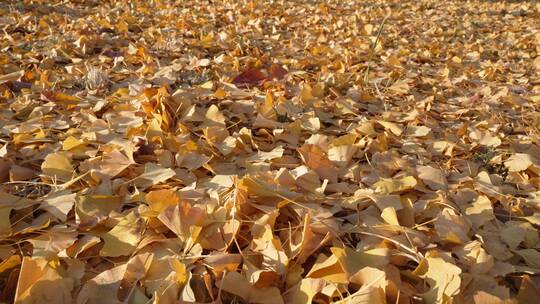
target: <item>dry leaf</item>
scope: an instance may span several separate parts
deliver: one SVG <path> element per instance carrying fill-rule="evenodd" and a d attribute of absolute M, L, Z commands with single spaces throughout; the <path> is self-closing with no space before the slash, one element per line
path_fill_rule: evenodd
<path fill-rule="evenodd" d="M 447 303 L 454 296 L 458 293 L 460 287 L 461 281 L 460 277 L 461 269 L 450 262 L 448 262 L 448 258 L 443 258 L 439 252 L 435 251 L 430 251 L 417 267 L 413 273 L 421 278 L 425 278 L 430 290 L 420 296 L 428 303 Z"/>
<path fill-rule="evenodd" d="M 244 276 L 236 272 L 229 272 L 224 276 L 222 280 L 217 282 L 221 289 L 225 291 L 240 297 L 249 303 L 274 304 L 285 303 L 278 288 L 274 287 L 260 288 L 256 288 L 249 283 Z"/>
<path fill-rule="evenodd" d="M 65 153 L 58 153 L 54 154 L 48 154 L 41 166 L 42 173 L 54 180 L 63 181 L 61 182 L 69 181 L 73 177 L 74 169 L 70 159 Z"/>
<path fill-rule="evenodd" d="M 117 1 L 88 7 L 77 1 L 66 0 L 52 6 L 46 1 L 0 1 L 0 286 L 0 303 L 367 303 L 538 303 L 540 220 L 540 111 L 538 4 L 534 1 L 444 1 L 444 6 L 432 1 L 359 1 L 220 1 L 184 0 L 180 9 L 175 1 Z"/>
<path fill-rule="evenodd" d="M 105 244 L 101 250 L 99 255 L 114 257 L 126 255 L 130 255 L 136 248 L 141 239 L 143 228 L 144 230 L 144 223 L 142 218 L 138 217 L 135 212 L 130 212 L 121 218 L 121 219 L 111 230 L 99 236 L 103 239 Z"/>
<path fill-rule="evenodd" d="M 529 154 L 521 153 L 517 153 L 515 154 L 514 154 L 504 163 L 510 172 L 518 172 L 526 170 L 527 168 L 533 164 L 532 158 Z"/>
<path fill-rule="evenodd" d="M 51 261 L 41 258 L 34 259 L 27 257 L 22 260 L 22 265 L 14 303 L 73 303 L 71 292 L 74 286 L 74 281 L 70 278 L 66 278 L 60 275 L 61 267 L 57 262 Z"/>
<path fill-rule="evenodd" d="M 165 181 L 170 178 L 176 175 L 175 171 L 169 168 L 164 168 L 157 164 L 151 163 L 147 163 L 144 168 L 144 172 L 140 175 L 133 181 L 135 185 L 143 189 L 145 189 L 152 186 Z"/>
<path fill-rule="evenodd" d="M 232 83 L 236 85 L 238 87 L 245 87 L 247 88 L 260 85 L 267 80 L 267 76 L 263 73 L 260 71 L 256 69 L 249 69 L 235 77 L 232 81 Z"/>
<path fill-rule="evenodd" d="M 442 190 L 447 189 L 448 185 L 446 178 L 442 171 L 442 170 L 428 166 L 417 166 L 418 177 L 433 190 Z"/>

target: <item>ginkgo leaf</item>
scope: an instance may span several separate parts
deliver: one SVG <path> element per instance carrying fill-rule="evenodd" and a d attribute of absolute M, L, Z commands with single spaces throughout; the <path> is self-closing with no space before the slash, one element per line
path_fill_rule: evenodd
<path fill-rule="evenodd" d="M 253 86 L 257 86 L 261 84 L 265 81 L 267 80 L 267 76 L 263 73 L 260 71 L 256 69 L 249 69 L 235 77 L 232 82 L 234 84 L 239 87 L 246 87 L 248 88 Z"/>
<path fill-rule="evenodd" d="M 388 89 L 395 93 L 401 94 L 405 94 L 409 91 L 410 87 L 408 83 L 406 81 L 402 80 L 397 80 L 399 81 L 394 82 Z"/>
<path fill-rule="evenodd" d="M 90 196 L 79 196 L 75 204 L 76 223 L 82 228 L 93 226 L 103 220 L 114 210 L 119 210 L 121 203 L 121 197 L 117 196 L 99 195 L 92 195 Z"/>
<path fill-rule="evenodd" d="M 72 136 L 69 137 L 65 139 L 67 140 L 64 140 L 62 147 L 64 151 L 72 150 L 73 149 L 81 146 L 86 144 L 83 141 L 79 140 Z"/>
<path fill-rule="evenodd" d="M 6 258 L 1 262 L 0 263 L 0 274 L 2 273 L 18 266 L 22 263 L 21 258 L 19 255 L 13 255 L 11 256 Z"/>
<path fill-rule="evenodd" d="M 418 177 L 426 184 L 432 189 L 435 190 L 447 189 L 448 185 L 446 178 L 442 171 L 442 170 L 428 166 L 417 166 Z"/>
<path fill-rule="evenodd" d="M 107 303 L 119 303 L 117 296 L 118 289 L 120 288 L 121 282 L 125 274 L 128 264 L 125 263 L 100 273 L 96 276 L 86 282 L 77 297 L 77 304 Z"/>
<path fill-rule="evenodd" d="M 431 133 L 431 128 L 430 128 L 426 126 L 412 126 L 414 127 L 409 127 L 407 130 L 407 134 L 411 136 L 418 137 L 422 137 L 426 136 Z"/>
<path fill-rule="evenodd" d="M 401 127 L 395 123 L 386 121 L 378 120 L 377 123 L 381 125 L 386 129 L 387 129 L 394 134 L 394 135 L 399 136 L 401 135 L 403 131 Z"/>
<path fill-rule="evenodd" d="M 205 214 L 202 209 L 191 205 L 185 202 L 181 202 L 173 206 L 170 206 L 165 209 L 158 215 L 158 219 L 181 239 L 186 240 L 190 239 L 195 240 L 201 231 L 203 221 L 204 221 Z"/>
<path fill-rule="evenodd" d="M 344 270 L 345 270 L 350 277 L 360 270 L 366 267 L 380 267 L 386 265 L 388 262 L 388 251 L 382 248 L 363 252 L 359 252 L 347 247 L 344 248 L 332 247 L 331 250 L 333 254 L 337 257 L 339 262 Z"/>
<path fill-rule="evenodd" d="M 99 164 L 98 170 L 99 174 L 103 174 L 112 178 L 116 176 L 130 166 L 133 162 L 123 153 L 117 150 L 114 150 L 109 153 L 104 153 L 102 160 Z"/>
<path fill-rule="evenodd" d="M 21 71 L 18 71 L 6 74 L 0 76 L 0 85 L 10 81 L 13 81 L 18 79 L 24 76 L 24 70 L 19 70 Z"/>
<path fill-rule="evenodd" d="M 46 196 L 39 207 L 49 212 L 55 216 L 62 221 L 66 221 L 68 213 L 70 212 L 74 205 L 76 200 L 76 194 L 72 193 L 68 190 L 62 190 L 55 192 L 51 193 Z"/>
<path fill-rule="evenodd" d="M 460 275 L 462 271 L 459 267 L 448 261 L 448 258 L 443 258 L 439 252 L 435 251 L 430 251 L 414 271 L 413 274 L 426 279 L 430 289 L 429 291 L 421 295 L 426 302 L 433 303 L 445 303 L 458 293 L 460 287 L 461 281 Z"/>
<path fill-rule="evenodd" d="M 15 209 L 19 209 L 26 208 L 31 206 L 35 203 L 30 200 L 10 194 L 0 190 L 0 236 L 9 235 L 12 231 L 12 224 L 10 218 L 11 212 Z"/>
<path fill-rule="evenodd" d="M 534 267 L 535 268 L 540 269 L 540 252 L 534 249 L 520 249 L 522 250 L 517 250 L 516 253 L 521 256 L 530 267 Z"/>
<path fill-rule="evenodd" d="M 306 276 L 310 278 L 320 278 L 326 281 L 334 283 L 347 283 L 347 275 L 345 271 L 339 262 L 339 258 L 335 255 L 326 256 L 321 253 L 317 258 L 313 267 Z"/>
<path fill-rule="evenodd" d="M 22 262 L 22 266 L 15 297 L 15 303 L 48 303 L 49 301 L 55 303 L 73 303 L 71 292 L 74 286 L 74 281 L 70 278 L 63 277 L 60 273 L 62 270 L 61 266 L 54 262 L 41 258 L 37 258 L 33 259 L 29 257 L 25 257 Z"/>
<path fill-rule="evenodd" d="M 288 71 L 280 65 L 276 63 L 274 63 L 268 68 L 268 72 L 271 77 L 275 79 L 283 79 L 288 73 Z"/>
<path fill-rule="evenodd" d="M 495 219 L 495 217 L 491 201 L 487 196 L 482 195 L 477 198 L 474 202 L 472 202 L 470 206 L 466 208 L 465 212 L 468 217 L 471 221 L 474 227 L 480 227 L 489 221 Z"/>
<path fill-rule="evenodd" d="M 519 291 L 517 296 L 517 300 L 521 303 L 534 303 L 540 301 L 540 291 L 537 285 L 530 277 L 529 275 L 524 275 L 522 278 L 521 287 L 520 285 Z"/>
<path fill-rule="evenodd" d="M 320 292 L 325 285 L 326 285 L 325 280 L 321 279 L 316 279 L 306 278 L 301 280 L 302 281 L 292 288 L 287 296 L 287 303 L 298 304 L 302 304 L 311 303 L 315 295 Z"/>
<path fill-rule="evenodd" d="M 387 179 L 385 178 L 381 179 L 373 185 L 377 190 L 384 194 L 388 194 L 398 192 L 404 191 L 409 189 L 413 189 L 417 184 L 417 182 L 415 178 L 411 176 L 406 176 L 399 179 L 390 179 L 392 178 Z"/>
<path fill-rule="evenodd" d="M 143 220 L 134 213 L 136 212 L 129 212 L 109 231 L 101 235 L 101 237 L 105 244 L 101 250 L 99 255 L 114 257 L 126 255 L 130 255 L 137 247 L 138 244 L 141 239 L 143 228 Z"/>
<path fill-rule="evenodd" d="M 285 303 L 278 288 L 274 287 L 261 288 L 257 288 L 251 285 L 244 276 L 236 272 L 229 272 L 224 276 L 222 280 L 217 283 L 224 291 L 231 293 L 240 297 L 249 303 L 274 304 Z"/>
<path fill-rule="evenodd" d="M 77 233 L 75 230 L 56 226 L 47 233 L 32 239 L 28 240 L 33 246 L 33 250 L 32 257 L 40 257 L 48 259 L 57 255 L 60 251 L 65 249 L 69 247 L 74 244 L 77 239 Z"/>
<path fill-rule="evenodd" d="M 179 203 L 180 201 L 178 194 L 176 192 L 169 189 L 160 190 L 152 191 L 146 194 L 146 201 L 155 212 L 159 213 L 161 212 L 170 206 L 173 206 Z"/>
<path fill-rule="evenodd" d="M 387 302 L 384 295 L 384 291 L 380 288 L 371 287 L 369 284 L 366 284 L 366 287 L 361 288 L 357 291 L 345 299 L 335 302 L 340 304 L 351 303 L 349 302 L 364 304 L 383 304 Z"/>
<path fill-rule="evenodd" d="M 518 172 L 526 170 L 527 168 L 533 164 L 532 158 L 529 154 L 521 153 L 517 153 L 515 154 L 514 154 L 504 163 L 510 172 Z"/>
<path fill-rule="evenodd" d="M 132 182 L 139 187 L 144 189 L 157 184 L 163 182 L 172 177 L 176 175 L 175 171 L 169 168 L 164 168 L 157 164 L 151 163 L 147 163 L 144 168 L 144 172 L 140 175 Z"/>
<path fill-rule="evenodd" d="M 0 303 L 216 303 L 446 303 L 538 303 L 540 228 L 540 114 L 538 1 L 444 1 L 444 5 L 431 1 L 352 1 L 114 1 L 88 7 L 77 1 L 67 0 L 51 6 L 47 1 L 0 1 Z"/>
<path fill-rule="evenodd" d="M 73 177 L 74 173 L 74 169 L 70 159 L 65 153 L 56 153 L 47 155 L 44 161 L 41 166 L 43 174 L 53 179 L 61 181 L 69 181 Z"/>
<path fill-rule="evenodd" d="M 334 164 L 329 160 L 326 154 L 318 147 L 314 145 L 305 144 L 298 150 L 302 158 L 308 167 L 314 170 L 320 177 L 328 179 L 329 181 L 333 183 L 337 182 L 337 177 L 338 171 Z"/>

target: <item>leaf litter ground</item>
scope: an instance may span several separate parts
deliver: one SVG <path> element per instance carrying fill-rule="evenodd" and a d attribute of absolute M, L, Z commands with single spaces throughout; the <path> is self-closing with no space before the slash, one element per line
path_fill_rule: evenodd
<path fill-rule="evenodd" d="M 12 303 L 540 303 L 540 238 L 540 134 L 540 5 L 534 2 L 470 1 L 156 1 L 23 1 L 0 2 L 0 160 L 0 302 Z"/>

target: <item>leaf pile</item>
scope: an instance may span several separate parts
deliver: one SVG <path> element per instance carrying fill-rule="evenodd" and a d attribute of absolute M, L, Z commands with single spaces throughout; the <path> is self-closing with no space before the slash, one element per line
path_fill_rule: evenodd
<path fill-rule="evenodd" d="M 540 303 L 540 143 L 540 5 L 534 1 L 289 1 L 23 1 L 0 2 L 0 256 L 0 302 L 9 303 L 425 303 Z"/>

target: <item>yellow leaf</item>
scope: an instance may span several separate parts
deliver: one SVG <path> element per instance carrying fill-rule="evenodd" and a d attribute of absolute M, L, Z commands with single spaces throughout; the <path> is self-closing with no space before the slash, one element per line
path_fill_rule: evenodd
<path fill-rule="evenodd" d="M 335 302 L 337 304 L 347 304 L 351 303 L 360 304 L 387 304 L 383 288 L 372 287 L 368 284 L 367 284 L 361 288 L 353 294 L 346 298 L 342 300 Z"/>
<path fill-rule="evenodd" d="M 394 135 L 399 136 L 401 135 L 403 131 L 401 127 L 394 123 L 380 120 L 378 120 L 374 122 L 376 122 L 382 126 L 386 129 L 391 131 Z"/>
<path fill-rule="evenodd" d="M 294 286 L 289 292 L 286 299 L 287 303 L 296 304 L 308 304 L 312 303 L 314 296 L 321 291 L 326 284 L 324 280 L 320 279 L 305 278 L 301 280 L 301 282 Z"/>
<path fill-rule="evenodd" d="M 393 207 L 387 207 L 383 209 L 381 213 L 381 216 L 385 222 L 391 225 L 399 226 L 400 225 L 398 219 L 398 217 L 396 211 Z"/>
<path fill-rule="evenodd" d="M 298 151 L 303 160 L 307 167 L 313 169 L 321 178 L 328 179 L 332 183 L 337 182 L 338 176 L 338 170 L 334 164 L 329 160 L 325 152 L 319 147 L 315 145 L 309 144 L 304 144 Z"/>
<path fill-rule="evenodd" d="M 145 166 L 144 173 L 140 175 L 133 180 L 134 184 L 142 189 L 145 189 L 149 187 L 165 181 L 170 178 L 176 175 L 175 171 L 169 168 L 163 168 L 161 165 L 153 163 L 146 163 Z"/>
<path fill-rule="evenodd" d="M 21 259 L 19 255 L 13 255 L 9 257 L 0 262 L 0 274 L 5 271 L 15 267 L 21 264 Z"/>
<path fill-rule="evenodd" d="M 47 155 L 44 161 L 41 166 L 43 174 L 55 180 L 63 181 L 63 182 L 71 180 L 73 175 L 74 171 L 70 158 L 64 153 L 56 153 Z"/>
<path fill-rule="evenodd" d="M 118 289 L 120 288 L 121 282 L 125 274 L 128 264 L 125 263 L 100 273 L 96 276 L 86 282 L 77 297 L 77 304 L 116 304 L 120 302 L 117 297 Z"/>
<path fill-rule="evenodd" d="M 461 215 L 456 214 L 456 212 L 449 208 L 444 208 L 440 214 L 437 217 L 434 223 L 435 229 L 437 233 L 441 239 L 452 243 L 461 244 L 469 241 L 470 239 L 468 233 L 470 229 L 469 225 Z"/>
<path fill-rule="evenodd" d="M 476 200 L 472 202 L 470 206 L 466 208 L 465 213 L 472 223 L 474 227 L 478 228 L 491 220 L 495 219 L 492 204 L 490 200 L 487 196 L 481 195 Z"/>
<path fill-rule="evenodd" d="M 448 186 L 447 181 L 445 176 L 441 170 L 430 166 L 418 166 L 417 168 L 418 176 L 428 187 L 434 190 L 438 190 L 447 189 Z"/>
<path fill-rule="evenodd" d="M 162 212 L 164 210 L 169 206 L 173 206 L 179 203 L 180 201 L 179 197 L 176 192 L 170 189 L 164 189 L 162 190 L 152 191 L 146 194 L 146 201 L 152 209 L 154 211 L 158 213 Z"/>
<path fill-rule="evenodd" d="M 66 151 L 70 150 L 77 147 L 81 146 L 85 144 L 83 141 L 79 140 L 72 136 L 70 136 L 64 140 L 63 145 L 63 150 Z"/>
<path fill-rule="evenodd" d="M 65 278 L 60 275 L 59 268 L 50 263 L 46 259 L 38 258 L 24 257 L 21 268 L 14 303 L 22 304 L 43 303 L 41 304 L 54 303 L 64 304 L 73 303 L 71 292 L 74 286 L 74 281 L 70 278 Z"/>
<path fill-rule="evenodd" d="M 120 208 L 122 200 L 119 196 L 91 195 L 87 196 L 79 196 L 75 206 L 76 222 L 81 228 L 87 226 L 93 226 L 106 218 L 113 210 L 117 210 Z"/>
<path fill-rule="evenodd" d="M 66 94 L 59 92 L 54 92 L 52 96 L 53 100 L 58 101 L 56 102 L 61 102 L 69 104 L 76 104 L 80 102 L 80 98 Z"/>
<path fill-rule="evenodd" d="M 219 99 L 223 99 L 227 97 L 227 92 L 224 90 L 220 88 L 219 88 L 214 92 L 214 96 Z"/>
<path fill-rule="evenodd" d="M 179 259 L 173 259 L 169 260 L 171 267 L 175 271 L 176 275 L 176 280 L 182 287 L 187 281 L 187 274 L 186 265 L 178 260 Z"/>
<path fill-rule="evenodd" d="M 277 114 L 275 110 L 274 99 L 273 95 L 269 90 L 266 94 L 264 103 L 259 107 L 259 111 L 258 112 L 266 118 L 272 120 L 276 120 Z"/>
<path fill-rule="evenodd" d="M 415 178 L 411 176 L 406 176 L 399 179 L 387 178 L 382 178 L 377 182 L 373 185 L 375 189 L 383 194 L 387 194 L 404 191 L 409 189 L 413 189 L 418 184 Z"/>
<path fill-rule="evenodd" d="M 537 284 L 531 279 L 529 275 L 524 275 L 522 279 L 521 285 L 517 297 L 518 303 L 540 303 L 540 291 Z M 540 57 L 537 57 L 538 60 Z"/>
<path fill-rule="evenodd" d="M 330 250 L 338 259 L 343 269 L 347 272 L 348 276 L 352 276 L 353 275 L 360 270 L 366 267 L 381 267 L 387 265 L 389 261 L 388 254 L 388 250 L 385 248 L 381 248 L 360 252 L 348 247 L 341 248 L 337 247 L 332 247 Z"/>
<path fill-rule="evenodd" d="M 526 170 L 527 168 L 533 164 L 531 156 L 529 154 L 521 153 L 517 153 L 515 154 L 514 154 L 504 163 L 510 172 L 518 172 Z"/>
<path fill-rule="evenodd" d="M 46 233 L 38 236 L 32 239 L 27 240 L 33 245 L 33 250 L 32 254 L 33 258 L 42 257 L 46 259 L 50 259 L 55 257 L 60 251 L 65 249 L 71 246 L 77 239 L 77 232 L 70 228 L 62 228 L 58 226 L 55 226 Z"/>
<path fill-rule="evenodd" d="M 409 89 L 410 91 L 410 86 L 406 80 L 399 80 L 395 82 L 387 89 L 395 93 L 400 94 L 400 95 L 408 93 Z"/>
<path fill-rule="evenodd" d="M 189 239 L 193 241 L 197 239 L 202 227 L 204 220 L 206 214 L 203 209 L 193 206 L 189 203 L 185 202 L 181 202 L 178 204 L 167 208 L 158 215 L 158 219 L 168 228 L 176 234 L 181 240 L 185 241 Z"/>
<path fill-rule="evenodd" d="M 0 191 L 0 236 L 6 236 L 11 234 L 12 230 L 10 218 L 11 213 L 13 209 L 19 209 L 26 208 L 32 205 L 33 201 L 13 195 Z"/>
<path fill-rule="evenodd" d="M 115 227 L 108 232 L 101 235 L 101 238 L 104 240 L 105 244 L 101 250 L 99 255 L 106 256 L 115 257 L 129 255 L 136 249 L 139 242 L 140 242 L 143 229 L 143 220 L 133 212 L 130 212 L 122 218 Z"/>
<path fill-rule="evenodd" d="M 418 276 L 424 279 L 430 288 L 430 291 L 421 295 L 424 300 L 428 303 L 446 303 L 459 292 L 461 281 L 460 275 L 462 270 L 452 262 L 448 261 L 452 258 L 443 258 L 438 251 L 433 250 L 428 252 L 425 258 L 420 263 L 414 271 L 413 274 Z"/>
<path fill-rule="evenodd" d="M 40 208 L 47 211 L 62 221 L 66 221 L 68 213 L 70 212 L 74 205 L 76 200 L 76 194 L 72 194 L 70 190 L 61 190 L 59 191 L 52 191 L 44 197 L 42 202 Z"/>
<path fill-rule="evenodd" d="M 325 256 L 324 254 L 319 254 L 315 263 L 312 268 L 306 276 L 308 278 L 320 278 L 325 280 L 329 282 L 338 283 L 347 283 L 348 279 L 347 275 L 341 265 L 337 256 L 333 254 L 329 256 Z"/>
<path fill-rule="evenodd" d="M 236 272 L 230 272 L 225 275 L 223 279 L 215 284 L 223 290 L 227 292 L 239 296 L 247 302 L 245 303 L 270 304 L 283 304 L 284 302 L 279 289 L 275 287 L 257 288 L 250 284 L 244 276 Z"/>

